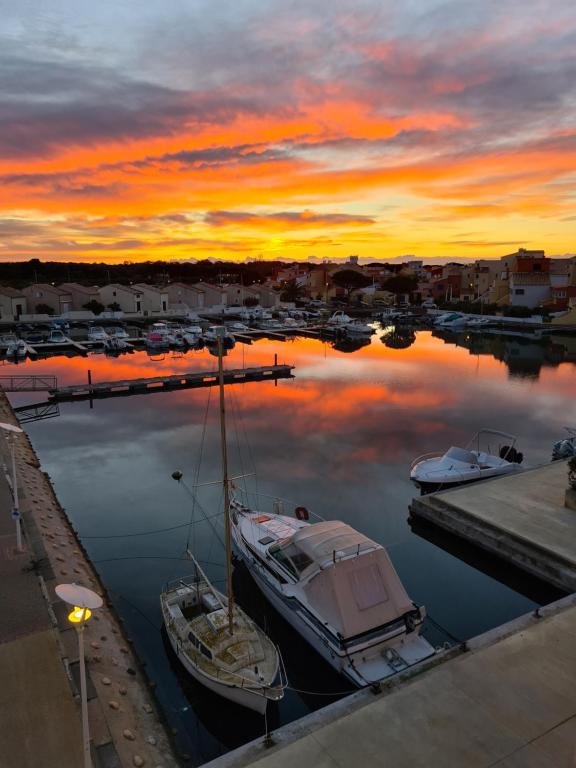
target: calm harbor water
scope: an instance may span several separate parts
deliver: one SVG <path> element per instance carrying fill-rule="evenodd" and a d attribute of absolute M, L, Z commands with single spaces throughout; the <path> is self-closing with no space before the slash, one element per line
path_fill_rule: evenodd
<path fill-rule="evenodd" d="M 549 461 L 552 442 L 561 437 L 563 424 L 575 424 L 576 339 L 537 342 L 501 337 L 454 335 L 438 338 L 428 331 L 395 333 L 380 330 L 369 345 L 352 352 L 339 351 L 318 340 L 260 341 L 250 346 L 238 345 L 226 358 L 227 367 L 269 364 L 277 352 L 279 362 L 295 363 L 295 379 L 226 387 L 231 469 L 234 474 L 251 474 L 238 485 L 283 500 L 286 514 L 300 503 L 326 518 L 343 520 L 385 545 L 412 599 L 425 604 L 432 619 L 425 633 L 436 644 L 471 637 L 557 597 L 554 591 L 431 529 L 411 527 L 407 519 L 409 502 L 416 491 L 408 480 L 410 461 L 424 452 L 466 443 L 475 431 L 486 426 L 517 434 L 527 466 Z M 217 390 L 202 389 L 94 401 L 61 405 L 58 418 L 26 425 L 33 443 L 121 616 L 152 681 L 181 751 L 197 764 L 263 734 L 264 720 L 206 692 L 182 672 L 162 631 L 158 597 L 165 581 L 190 572 L 183 554 L 188 539 L 214 581 L 223 580 L 223 550 L 210 525 L 202 521 L 188 528 L 192 504 L 186 489 L 170 477 L 177 468 L 193 486 L 203 443 L 199 482 L 207 483 L 220 478 Z M 282 650 L 292 687 L 278 708 L 269 712 L 269 727 L 277 727 L 329 702 L 349 688 L 262 599 L 248 576 L 237 568 L 234 585 L 243 605 L 264 625 Z M 60 384 L 85 381 L 90 368 L 94 381 L 139 377 L 215 368 L 216 359 L 206 351 L 152 359 L 142 352 L 112 360 L 98 353 L 85 358 L 58 358 L 5 367 L 3 373 L 57 374 Z M 208 517 L 221 511 L 221 490 L 210 484 L 199 490 L 199 499 Z M 15 406 L 38 399 L 11 396 Z"/>

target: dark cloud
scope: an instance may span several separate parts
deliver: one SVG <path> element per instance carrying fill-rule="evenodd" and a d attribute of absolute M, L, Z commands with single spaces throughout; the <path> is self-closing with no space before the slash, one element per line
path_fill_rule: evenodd
<path fill-rule="evenodd" d="M 369 216 L 331 213 L 315 213 L 311 211 L 294 211 L 265 214 L 258 214 L 247 212 L 219 210 L 208 212 L 205 217 L 205 221 L 212 226 L 223 226 L 246 223 L 258 224 L 275 223 L 287 226 L 331 226 L 354 225 L 365 225 L 375 223 L 375 219 Z"/>

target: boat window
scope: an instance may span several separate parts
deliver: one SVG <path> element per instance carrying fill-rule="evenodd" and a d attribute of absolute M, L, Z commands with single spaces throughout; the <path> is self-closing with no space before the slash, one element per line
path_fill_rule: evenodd
<path fill-rule="evenodd" d="M 211 660 L 212 658 L 212 654 L 210 650 L 202 643 L 200 642 L 199 644 L 199 648 L 202 654 L 206 656 L 207 658 Z"/>
<path fill-rule="evenodd" d="M 258 540 L 260 544 L 265 545 L 272 543 L 274 540 L 274 538 L 269 536 L 264 536 L 266 537 L 261 538 Z"/>
<path fill-rule="evenodd" d="M 305 553 L 292 544 L 283 548 L 279 545 L 270 548 L 269 553 L 273 557 L 293 574 L 297 579 L 303 571 L 313 563 L 313 560 Z"/>
<path fill-rule="evenodd" d="M 452 447 L 446 452 L 445 457 L 458 461 L 471 464 L 478 464 L 477 457 L 473 453 L 464 449 L 457 447 Z"/>

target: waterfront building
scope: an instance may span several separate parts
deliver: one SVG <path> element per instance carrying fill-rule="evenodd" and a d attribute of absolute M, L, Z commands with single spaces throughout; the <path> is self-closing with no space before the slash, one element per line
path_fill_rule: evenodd
<path fill-rule="evenodd" d="M 143 296 L 142 291 L 134 287 L 113 283 L 100 288 L 100 294 L 102 303 L 108 308 L 115 307 L 119 307 L 121 311 L 125 313 L 140 314 L 143 310 Z"/>
<path fill-rule="evenodd" d="M 23 292 L 27 300 L 28 307 L 31 313 L 42 313 L 44 307 L 50 310 L 49 314 L 60 315 L 65 314 L 72 309 L 72 296 L 70 292 L 50 284 L 42 283 L 36 283 L 24 288 Z"/>
<path fill-rule="evenodd" d="M 101 301 L 100 290 L 97 286 L 86 286 L 76 283 L 71 282 L 60 284 L 59 288 L 64 291 L 70 294 L 71 298 L 71 310 L 76 311 L 85 309 L 85 305 L 91 302 L 104 303 Z"/>
<path fill-rule="evenodd" d="M 205 297 L 205 292 L 196 286 L 179 282 L 168 284 L 165 289 L 168 295 L 169 305 L 172 309 L 179 311 L 186 312 L 190 310 L 195 311 L 204 307 Z"/>
<path fill-rule="evenodd" d="M 193 286 L 204 293 L 204 307 L 210 307 L 215 308 L 227 306 L 227 293 L 222 287 L 204 282 L 199 282 L 194 284 Z"/>
<path fill-rule="evenodd" d="M 27 298 L 23 291 L 14 289 L 7 286 L 0 286 L 0 320 L 18 320 L 21 315 L 27 313 Z"/>

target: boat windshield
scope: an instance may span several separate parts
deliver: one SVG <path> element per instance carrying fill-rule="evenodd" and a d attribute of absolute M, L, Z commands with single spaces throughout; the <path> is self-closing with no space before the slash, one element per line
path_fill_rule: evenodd
<path fill-rule="evenodd" d="M 475 454 L 467 450 L 457 447 L 452 447 L 446 452 L 445 457 L 461 462 L 471 464 L 478 464 L 478 460 Z"/>
<path fill-rule="evenodd" d="M 294 577 L 298 579 L 305 569 L 313 564 L 313 560 L 305 553 L 300 550 L 293 544 L 284 545 L 280 544 L 274 544 L 268 551 L 271 557 L 287 569 Z"/>

